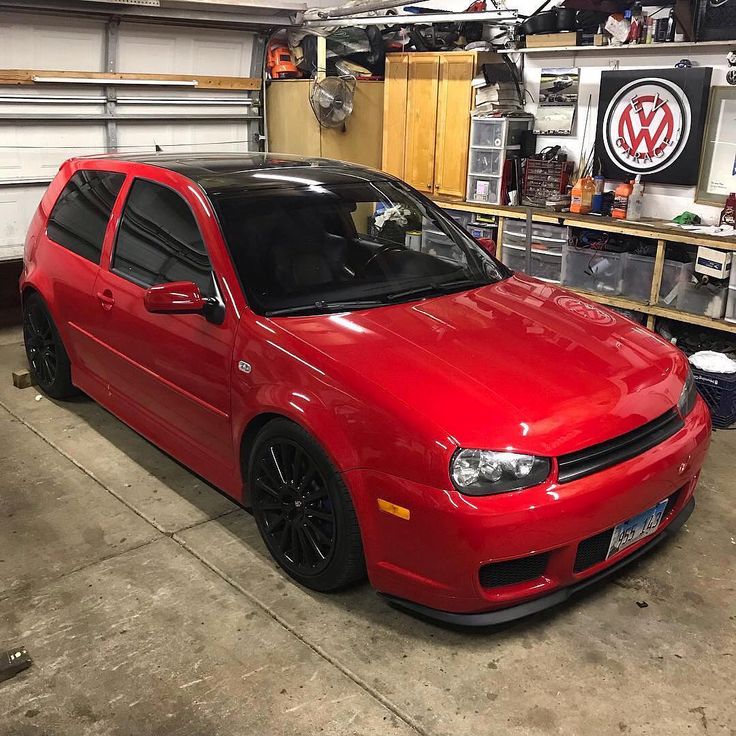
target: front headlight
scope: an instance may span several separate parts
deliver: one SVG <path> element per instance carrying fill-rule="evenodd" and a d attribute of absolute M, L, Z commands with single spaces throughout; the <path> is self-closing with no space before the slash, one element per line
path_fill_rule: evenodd
<path fill-rule="evenodd" d="M 488 495 L 521 489 L 535 485 L 543 481 L 548 477 L 551 467 L 549 459 L 530 455 L 474 449 L 460 449 L 454 455 L 451 462 L 450 474 L 456 489 L 462 493 L 470 495 Z"/>
<path fill-rule="evenodd" d="M 682 418 L 685 418 L 694 408 L 697 396 L 697 390 L 691 370 L 689 368 L 686 381 L 678 401 L 678 410 Z"/>

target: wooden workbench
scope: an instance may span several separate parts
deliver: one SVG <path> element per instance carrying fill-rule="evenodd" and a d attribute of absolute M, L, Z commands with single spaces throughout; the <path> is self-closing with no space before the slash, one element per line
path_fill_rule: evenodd
<path fill-rule="evenodd" d="M 681 311 L 659 304 L 659 293 L 662 277 L 667 243 L 678 243 L 696 246 L 701 245 L 736 252 L 736 237 L 723 237 L 693 233 L 678 227 L 669 222 L 646 219 L 635 223 L 594 215 L 583 215 L 566 212 L 559 213 L 544 209 L 531 207 L 517 207 L 434 200 L 442 208 L 496 216 L 498 223 L 497 252 L 498 258 L 502 255 L 503 228 L 505 219 L 524 220 L 529 216 L 533 222 L 552 224 L 638 237 L 656 241 L 656 252 L 650 296 L 646 303 L 623 296 L 586 291 L 567 286 L 563 288 L 580 293 L 593 301 L 646 314 L 648 327 L 653 328 L 656 317 L 712 328 L 736 334 L 736 323 Z"/>

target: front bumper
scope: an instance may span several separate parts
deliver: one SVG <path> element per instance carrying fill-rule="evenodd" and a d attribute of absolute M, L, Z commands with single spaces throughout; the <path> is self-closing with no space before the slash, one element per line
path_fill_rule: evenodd
<path fill-rule="evenodd" d="M 691 498 L 687 504 L 665 528 L 629 555 L 625 556 L 616 563 L 581 581 L 525 603 L 495 611 L 466 614 L 437 610 L 390 595 L 380 594 L 394 605 L 440 622 L 459 626 L 476 627 L 483 627 L 503 624 L 529 616 L 560 604 L 589 587 L 614 574 L 649 551 L 661 542 L 675 534 L 689 518 L 695 507 L 695 499 Z"/>
<path fill-rule="evenodd" d="M 639 550 L 650 547 L 680 518 L 691 502 L 710 439 L 710 415 L 701 398 L 680 431 L 650 450 L 612 467 L 568 483 L 551 482 L 522 491 L 483 497 L 467 497 L 450 488 L 435 488 L 377 471 L 359 469 L 343 474 L 352 493 L 361 527 L 368 571 L 373 588 L 390 599 L 424 612 L 439 611 L 460 616 L 494 614 L 506 609 L 522 608 L 506 615 L 515 618 L 533 611 L 535 602 L 542 609 L 559 602 L 620 564 L 639 555 Z M 606 560 L 603 556 L 582 569 L 575 566 L 579 545 L 677 494 L 655 537 L 646 538 Z M 543 573 L 532 579 L 484 588 L 479 573 L 482 566 L 545 554 L 546 561 Z M 377 508 L 379 498 L 409 510 L 410 519 L 399 518 Z M 508 619 L 490 616 L 494 622 Z"/>

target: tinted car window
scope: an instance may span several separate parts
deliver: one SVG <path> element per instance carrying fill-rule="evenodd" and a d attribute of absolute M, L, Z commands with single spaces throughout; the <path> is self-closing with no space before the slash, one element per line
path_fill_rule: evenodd
<path fill-rule="evenodd" d="M 51 213 L 47 226 L 47 235 L 54 242 L 95 263 L 99 264 L 106 228 L 117 196 L 126 175 L 120 173 L 86 170 L 75 173 L 62 192 Z"/>
<path fill-rule="evenodd" d="M 191 281 L 198 285 L 203 295 L 212 296 L 214 292 L 211 266 L 202 237 L 192 212 L 183 198 L 171 189 L 149 181 L 139 179 L 134 182 L 127 199 L 118 233 L 112 266 L 114 271 L 145 287 L 160 283 L 176 281 Z"/>
<path fill-rule="evenodd" d="M 386 179 L 334 185 L 321 184 L 255 193 L 235 190 L 207 191 L 218 213 L 227 244 L 251 308 L 266 314 L 299 314 L 324 311 L 332 308 L 369 306 L 426 297 L 492 283 L 508 275 L 506 269 L 482 249 L 465 231 L 433 205 L 398 183 Z M 267 181 L 268 172 L 258 175 Z"/>

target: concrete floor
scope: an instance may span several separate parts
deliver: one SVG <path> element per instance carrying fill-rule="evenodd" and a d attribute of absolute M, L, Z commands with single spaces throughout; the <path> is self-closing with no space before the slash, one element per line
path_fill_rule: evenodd
<path fill-rule="evenodd" d="M 736 734 L 736 528 L 735 434 L 718 431 L 700 486 L 697 511 L 680 535 L 609 583 L 551 613 L 497 631 L 451 631 L 420 621 L 387 607 L 366 584 L 336 595 L 319 595 L 300 588 L 283 575 L 268 558 L 251 517 L 87 399 L 62 404 L 11 386 L 10 371 L 25 364 L 18 331 L 0 332 L 0 648 L 24 643 L 35 659 L 34 667 L 0 685 L 0 733 L 9 736 L 90 734 L 206 736 L 264 734 L 373 734 L 470 736 L 540 734 Z"/>

